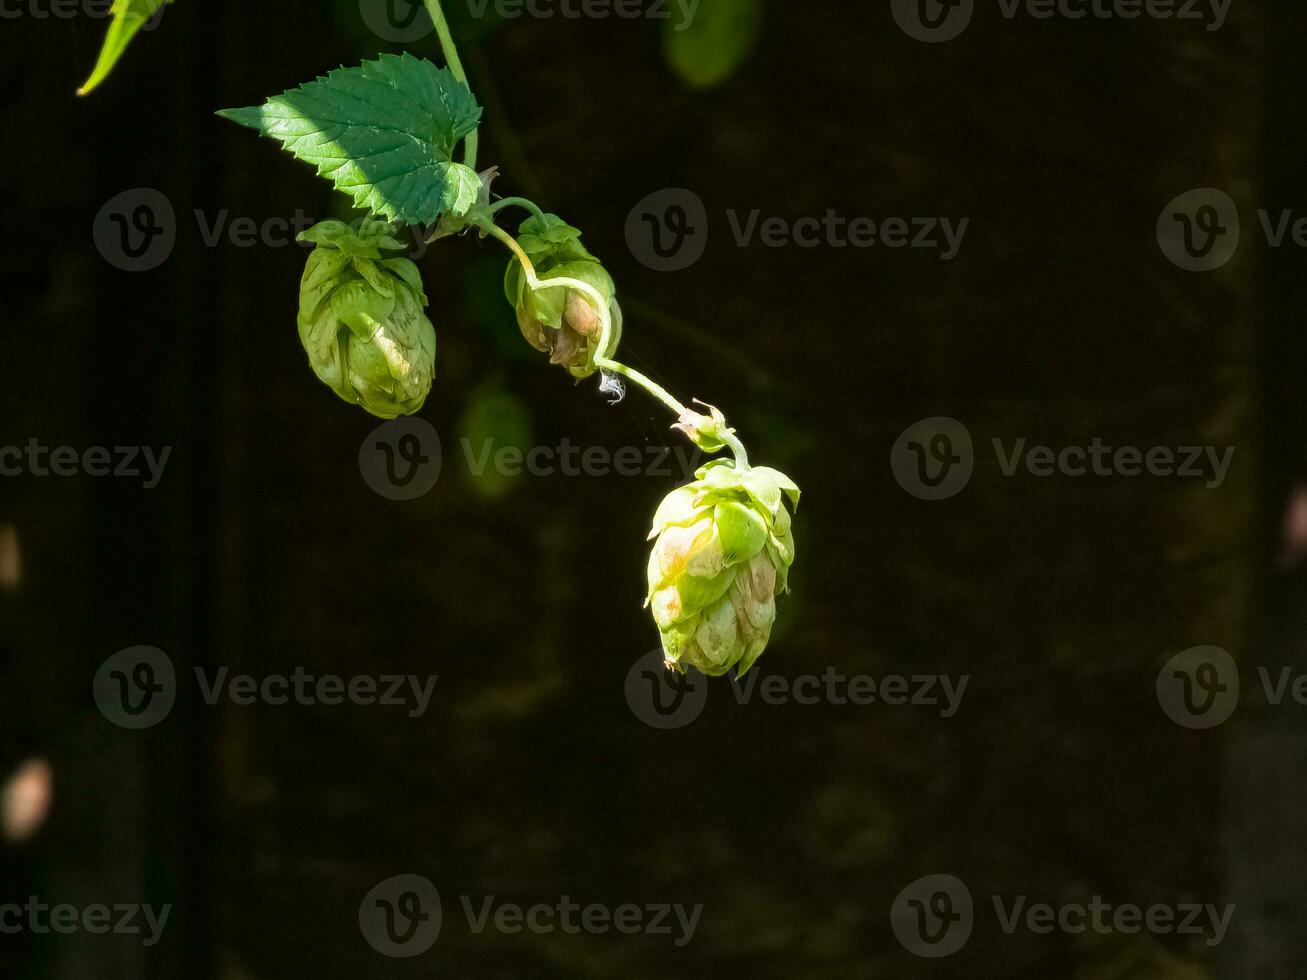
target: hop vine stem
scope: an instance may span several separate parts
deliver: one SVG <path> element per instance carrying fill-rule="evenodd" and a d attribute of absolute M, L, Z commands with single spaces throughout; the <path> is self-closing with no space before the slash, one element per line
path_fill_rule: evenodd
<path fill-rule="evenodd" d="M 457 80 L 470 88 L 468 80 L 445 16 L 440 0 L 425 0 L 426 9 L 435 27 L 444 57 L 451 72 Z M 464 164 L 471 169 L 476 170 L 479 129 L 474 129 L 464 140 Z"/>
<path fill-rule="evenodd" d="M 600 369 L 621 375 L 636 383 L 680 417 L 689 413 L 687 407 L 662 387 L 637 370 L 607 356 L 612 340 L 612 318 L 608 303 L 596 288 L 581 280 L 567 277 L 540 278 L 531 260 L 512 235 L 494 223 L 494 215 L 502 209 L 515 206 L 525 209 L 543 221 L 545 214 L 534 202 L 522 197 L 508 197 L 500 200 L 490 207 L 488 215 L 473 223 L 484 233 L 493 236 L 510 249 L 521 265 L 531 289 L 566 287 L 580 291 L 592 301 L 600 317 L 601 329 L 597 353 L 593 361 Z M 424 0 L 427 11 L 435 27 L 445 59 L 451 72 L 458 81 L 471 88 L 439 0 Z M 727 433 L 723 440 L 734 455 L 736 468 L 743 470 L 749 468 L 748 455 L 742 442 L 732 433 Z M 464 140 L 464 164 L 475 171 L 478 145 L 478 130 L 474 129 Z"/>
<path fill-rule="evenodd" d="M 611 339 L 612 325 L 611 314 L 604 298 L 593 286 L 581 280 L 568 277 L 540 279 L 532 261 L 511 234 L 488 219 L 478 222 L 476 226 L 508 247 L 521 265 L 531 289 L 565 287 L 579 290 L 591 299 L 599 313 L 601 321 L 599 352 L 594 359 L 596 366 L 628 378 L 639 385 L 669 408 L 679 417 L 687 414 L 690 410 L 662 387 L 640 372 L 607 356 Z M 750 464 L 747 452 L 741 440 L 732 433 L 725 433 L 722 439 L 734 455 L 736 469 L 747 470 Z M 498 202 L 502 205 L 513 199 Z"/>
<path fill-rule="evenodd" d="M 508 197 L 495 202 L 490 209 L 492 214 L 511 206 L 520 207 L 530 212 L 544 223 L 546 219 L 543 210 L 533 202 L 528 199 L 520 197 Z"/>
<path fill-rule="evenodd" d="M 607 356 L 612 330 L 612 321 L 607 302 L 597 289 L 582 280 L 566 277 L 540 279 L 532 261 L 511 234 L 489 220 L 478 225 L 484 231 L 497 239 L 510 249 L 521 265 L 532 290 L 556 287 L 572 288 L 584 293 L 594 304 L 600 316 L 601 326 L 599 353 L 594 360 L 599 367 L 625 376 L 644 388 L 679 416 L 687 411 L 686 406 L 660 386 L 636 370 Z"/>

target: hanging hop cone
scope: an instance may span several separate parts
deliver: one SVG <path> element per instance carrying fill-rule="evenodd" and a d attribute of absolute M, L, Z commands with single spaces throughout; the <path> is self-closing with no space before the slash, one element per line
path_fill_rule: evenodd
<path fill-rule="evenodd" d="M 563 286 L 532 290 L 518 260 L 512 259 L 506 272 L 505 291 L 509 302 L 514 306 L 521 335 L 535 348 L 550 355 L 550 362 L 565 367 L 577 380 L 595 374 L 602 322 L 599 311 L 592 298 L 580 290 Z M 615 298 L 615 284 L 600 263 L 580 242 L 581 232 L 549 213 L 544 220 L 533 216 L 520 226 L 518 243 L 530 258 L 539 278 L 566 277 L 579 280 L 593 287 L 606 302 L 613 323 L 607 355 L 616 350 L 621 337 L 622 312 Z"/>
<path fill-rule="evenodd" d="M 324 221 L 298 235 L 299 240 L 315 243 L 301 282 L 298 321 L 300 338 L 315 374 L 342 399 L 386 420 L 418 412 L 432 387 L 436 354 L 435 329 L 423 311 L 427 302 L 417 266 L 405 257 L 384 258 L 383 252 L 404 249 L 387 224 L 368 219 L 356 231 L 342 221 Z"/>
<path fill-rule="evenodd" d="M 710 676 L 724 675 L 734 665 L 741 676 L 751 668 L 766 647 L 776 615 L 775 597 L 788 589 L 788 571 L 795 557 L 790 514 L 782 500 L 785 496 L 796 509 L 801 491 L 786 475 L 764 466 L 739 471 L 730 460 L 715 460 L 698 469 L 695 482 L 674 491 L 660 504 L 649 538 L 656 538 L 648 564 L 648 595 L 668 666 L 683 672 L 689 665 Z"/>

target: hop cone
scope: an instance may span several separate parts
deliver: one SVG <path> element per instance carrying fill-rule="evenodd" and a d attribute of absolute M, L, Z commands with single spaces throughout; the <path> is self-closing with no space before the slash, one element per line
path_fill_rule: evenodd
<path fill-rule="evenodd" d="M 515 308 L 519 328 L 530 345 L 550 355 L 550 362 L 562 366 L 579 380 L 595 373 L 601 330 L 601 317 L 592 299 L 580 290 L 561 286 L 531 291 L 519 262 L 512 259 L 506 273 L 505 289 L 508 300 Z M 621 336 L 622 313 L 615 299 L 615 285 L 598 260 L 581 245 L 579 231 L 550 213 L 542 220 L 533 216 L 521 225 L 518 243 L 531 259 L 539 278 L 566 277 L 577 279 L 593 287 L 607 303 L 612 321 L 612 331 L 608 354 L 616 349 Z"/>
<path fill-rule="evenodd" d="M 657 511 L 650 537 L 656 537 L 648 565 L 649 604 L 659 629 L 668 666 L 683 671 L 689 665 L 710 676 L 722 675 L 736 665 L 741 676 L 751 668 L 766 647 L 776 615 L 775 596 L 788 589 L 787 576 L 795 555 L 790 515 L 782 500 L 785 495 L 796 508 L 801 491 L 786 475 L 765 466 L 738 471 L 729 460 L 714 460 L 697 471 L 696 481 L 669 494 Z"/>
<path fill-rule="evenodd" d="M 436 353 L 436 339 L 433 325 L 423 312 L 427 302 L 417 265 L 405 258 L 383 258 L 383 251 L 404 248 L 384 223 L 367 221 L 356 231 L 341 221 L 325 221 L 300 234 L 299 240 L 315 242 L 300 285 L 299 336 L 316 375 L 343 399 L 387 420 L 420 410 L 432 386 Z"/>

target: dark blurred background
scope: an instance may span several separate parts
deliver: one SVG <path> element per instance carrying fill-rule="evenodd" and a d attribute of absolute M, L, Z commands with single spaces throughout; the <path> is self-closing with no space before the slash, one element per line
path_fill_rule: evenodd
<path fill-rule="evenodd" d="M 1219 30 L 1179 19 L 1010 18 L 984 2 L 961 37 L 929 45 L 901 30 L 887 3 L 702 0 L 699 53 L 668 56 L 668 25 L 653 18 L 507 18 L 448 3 L 473 88 L 485 108 L 480 160 L 502 167 L 497 193 L 526 195 L 575 224 L 615 278 L 627 313 L 625 359 L 675 391 L 723 406 L 758 460 L 787 471 L 803 486 L 796 566 L 762 676 L 940 674 L 970 679 L 956 715 L 921 706 L 738 703 L 728 681 L 713 681 L 701 718 L 668 731 L 644 723 L 623 692 L 632 665 L 658 644 L 643 602 L 647 521 L 681 475 L 472 477 L 456 440 L 470 429 L 513 445 L 676 446 L 665 411 L 637 389 L 612 408 L 590 380 L 578 386 L 521 342 L 501 290 L 504 250 L 473 237 L 436 243 L 420 259 L 440 344 L 436 387 L 423 412 L 446 446 L 441 479 L 418 501 L 387 500 L 360 477 L 359 449 L 378 421 L 336 399 L 309 372 L 294 329 L 303 248 L 204 240 L 216 220 L 350 216 L 346 199 L 272 143 L 213 116 L 388 50 L 441 59 L 433 34 L 400 46 L 370 30 L 357 2 L 176 3 L 91 97 L 75 97 L 103 38 L 104 19 L 35 17 L 24 2 L 0 27 L 8 233 L 0 262 L 6 320 L 0 358 L 0 446 L 172 447 L 163 479 L 1 477 L 0 574 L 0 758 L 11 840 L 0 846 L 0 901 L 173 905 L 157 946 L 130 935 L 0 935 L 0 976 L 43 978 L 283 977 L 678 978 L 1294 978 L 1307 958 L 1301 834 L 1305 707 L 1259 703 L 1256 666 L 1301 665 L 1304 429 L 1301 248 L 1266 248 L 1254 213 L 1304 205 L 1302 5 L 1235 0 Z M 439 675 L 430 710 L 418 719 L 382 706 L 206 705 L 191 671 Z M 1234 903 L 1230 932 L 1219 946 L 1185 935 L 1003 933 L 990 906 L 994 894 L 1047 902 Z M 456 898 L 704 905 L 692 942 L 657 936 L 470 933 Z M 1236 447 L 1228 480 L 1003 476 L 989 442 Z M 916 248 L 738 247 L 725 214 L 970 219 L 956 258 Z M 1167 201 L 1197 186 L 1227 190 L 1244 214 L 1244 245 L 1211 274 L 1176 269 L 1159 249 L 1154 226 Z M 1158 707 L 1157 672 L 1177 652 L 1210 643 L 1241 663 L 1246 695 L 1231 722 L 1209 731 L 1179 726 Z M 359 902 L 379 882 L 402 873 L 429 877 L 445 899 L 441 940 L 421 957 L 385 959 L 359 935 Z M 919 500 L 895 482 L 889 453 L 903 429 L 931 415 L 960 419 L 978 446 L 971 484 L 947 501 Z M 905 885 L 938 872 L 966 881 L 978 908 L 971 942 L 947 959 L 920 958 L 896 938 L 889 911 Z M 154 728 L 124 730 L 98 710 L 91 681 L 108 656 L 138 645 L 164 650 L 179 671 L 177 706 Z M 702 259 L 676 273 L 651 270 L 627 243 L 626 218 L 643 197 L 683 187 L 703 200 L 711 227 Z M 157 269 L 125 272 L 96 248 L 92 223 L 116 194 L 154 188 L 176 209 L 176 245 Z"/>

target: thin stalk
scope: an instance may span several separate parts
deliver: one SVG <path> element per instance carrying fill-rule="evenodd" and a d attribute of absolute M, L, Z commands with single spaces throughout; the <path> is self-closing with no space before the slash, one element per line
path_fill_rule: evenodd
<path fill-rule="evenodd" d="M 493 236 L 510 249 L 521 265 L 531 290 L 544 288 L 565 287 L 578 290 L 590 298 L 599 312 L 601 323 L 600 343 L 594 361 L 598 368 L 619 374 L 633 381 L 664 404 L 679 418 L 689 413 L 688 408 L 660 386 L 638 371 L 607 356 L 611 341 L 612 325 L 611 314 L 604 298 L 593 286 L 580 280 L 568 277 L 539 278 L 532 261 L 512 235 L 494 223 L 492 218 L 485 218 L 475 223 L 484 233 Z M 749 458 L 742 441 L 730 431 L 721 437 L 734 456 L 736 469 L 743 471 L 749 469 Z"/>
<path fill-rule="evenodd" d="M 722 438 L 735 457 L 735 469 L 741 471 L 748 470 L 750 466 L 748 455 L 742 441 L 731 432 L 726 432 Z"/>
<path fill-rule="evenodd" d="M 457 80 L 470 88 L 467 77 L 441 5 L 441 0 L 425 0 L 426 9 L 435 27 L 446 62 L 451 72 Z M 475 171 L 478 146 L 478 129 L 474 129 L 464 140 L 464 164 Z"/>
<path fill-rule="evenodd" d="M 540 207 L 528 199 L 520 197 L 508 197 L 495 202 L 490 209 L 492 213 L 497 213 L 501 210 L 508 207 L 517 206 L 529 211 L 543 222 L 546 216 Z"/>
<path fill-rule="evenodd" d="M 599 368 L 623 375 L 639 385 L 669 408 L 679 417 L 687 412 L 686 406 L 657 384 L 635 369 L 606 356 L 611 342 L 612 326 L 611 314 L 606 300 L 592 285 L 578 279 L 563 277 L 540 279 L 531 260 L 511 234 L 490 221 L 477 224 L 484 232 L 496 238 L 511 250 L 521 265 L 531 290 L 563 286 L 578 290 L 590 298 L 600 315 L 601 329 L 598 353 L 594 360 Z"/>

